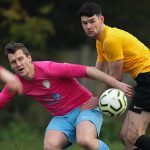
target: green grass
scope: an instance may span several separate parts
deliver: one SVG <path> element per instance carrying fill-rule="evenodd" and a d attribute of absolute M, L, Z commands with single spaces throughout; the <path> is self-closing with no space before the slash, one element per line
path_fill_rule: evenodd
<path fill-rule="evenodd" d="M 42 129 L 36 128 L 32 125 L 31 127 L 31 124 L 27 124 L 26 122 L 11 122 L 8 127 L 0 127 L 0 150 L 43 150 L 43 146 L 44 132 L 46 130 Z M 101 135 L 103 140 L 108 144 L 111 150 L 124 150 L 122 143 L 120 141 L 115 133 L 115 132 L 119 132 L 118 131 L 116 127 L 114 128 L 113 126 L 113 133 L 108 127 L 107 122 L 105 122 L 103 127 Z M 84 150 L 76 144 L 75 144 L 69 148 L 67 149 L 70 150 Z"/>
<path fill-rule="evenodd" d="M 31 150 L 42 150 L 43 148 L 43 136 L 41 134 L 37 134 L 30 132 L 32 133 L 26 133 L 24 138 L 21 138 L 20 135 L 16 135 L 15 137 L 8 137 L 8 139 L 1 139 L 0 142 L 0 149 L 3 150 L 28 150 L 26 149 Z M 111 150 L 117 150 L 115 149 L 122 150 L 123 150 L 123 146 L 122 145 L 119 141 L 114 141 L 116 142 L 107 142 L 107 143 L 109 146 Z M 84 150 L 76 144 L 75 144 L 69 148 L 67 149 L 70 150 Z M 22 137 L 24 136 L 22 132 Z"/>
<path fill-rule="evenodd" d="M 12 140 L 1 141 L 0 144 L 0 149 L 3 150 L 43 150 L 43 139 L 42 139 L 38 137 L 34 137 L 36 138 L 25 139 L 21 141 L 18 139 L 12 138 Z M 109 144 L 108 144 L 111 150 L 124 150 L 122 144 L 121 144 L 118 142 L 114 142 Z M 67 149 L 70 150 L 83 150 L 82 148 L 75 144 L 69 148 Z"/>
<path fill-rule="evenodd" d="M 122 144 L 120 143 L 122 142 L 116 141 L 114 142 L 107 142 L 108 146 L 109 146 L 110 150 L 125 150 Z M 68 148 L 68 150 L 84 150 L 82 148 L 75 144 L 76 145 L 71 146 L 73 147 Z"/>

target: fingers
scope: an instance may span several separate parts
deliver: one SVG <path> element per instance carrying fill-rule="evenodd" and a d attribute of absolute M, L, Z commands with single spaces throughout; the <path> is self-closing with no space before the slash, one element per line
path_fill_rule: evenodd
<path fill-rule="evenodd" d="M 90 109 L 91 107 L 91 105 L 90 104 L 86 102 L 87 103 L 85 103 L 79 108 L 82 110 Z"/>
<path fill-rule="evenodd" d="M 127 92 L 124 94 L 129 97 L 132 97 L 132 94 Z"/>
<path fill-rule="evenodd" d="M 92 98 L 90 99 L 86 102 L 80 107 L 81 110 L 92 109 L 96 108 L 97 106 L 98 108 L 98 99 L 96 98 Z"/>
<path fill-rule="evenodd" d="M 133 93 L 133 89 L 132 86 L 128 85 L 125 91 L 125 95 L 129 97 L 132 97 Z"/>

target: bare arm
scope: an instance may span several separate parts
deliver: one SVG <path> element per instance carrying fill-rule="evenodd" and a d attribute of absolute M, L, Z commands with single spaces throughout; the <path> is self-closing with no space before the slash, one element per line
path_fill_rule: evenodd
<path fill-rule="evenodd" d="M 122 81 L 123 77 L 123 60 L 121 60 L 123 59 L 112 62 L 107 65 L 109 65 L 110 75 L 116 79 L 120 81 Z"/>
<path fill-rule="evenodd" d="M 0 73 L 0 78 L 3 82 L 7 83 L 8 87 L 11 92 L 16 92 L 20 94 L 24 91 L 23 90 L 21 82 L 10 72 L 4 68 L 1 68 Z"/>
<path fill-rule="evenodd" d="M 109 75 L 108 75 L 105 73 L 99 70 L 94 67 L 87 67 L 86 71 L 88 76 L 89 77 L 93 78 L 97 80 L 102 81 L 111 86 L 112 87 L 117 88 L 121 90 L 128 96 L 132 96 L 132 86 L 129 85 L 124 83 L 117 80 L 113 77 Z"/>
<path fill-rule="evenodd" d="M 100 70 L 104 72 L 107 72 L 108 74 L 108 63 L 106 62 L 96 62 L 96 66 L 95 67 Z"/>

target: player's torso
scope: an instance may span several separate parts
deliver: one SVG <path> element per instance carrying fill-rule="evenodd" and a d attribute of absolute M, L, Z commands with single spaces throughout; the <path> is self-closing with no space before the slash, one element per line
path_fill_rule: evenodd
<path fill-rule="evenodd" d="M 89 99 L 92 95 L 89 91 L 80 84 L 79 83 L 76 79 L 72 78 L 68 79 L 69 78 L 50 78 L 52 79 L 44 78 L 46 79 L 41 79 L 30 81 L 25 81 L 23 82 L 24 94 L 31 97 L 42 104 L 45 107 L 54 115 L 59 115 L 64 114 L 69 111 L 82 104 Z"/>
<path fill-rule="evenodd" d="M 139 73 L 144 72 L 150 72 L 150 52 L 148 48 L 136 38 L 127 32 L 116 28 L 111 28 L 107 26 L 105 26 L 105 32 L 104 39 L 100 41 L 102 42 L 97 41 L 96 44 L 98 55 L 102 55 L 106 61 L 110 62 L 122 59 L 124 60 L 123 69 L 124 72 L 129 72 L 134 77 L 136 77 Z"/>

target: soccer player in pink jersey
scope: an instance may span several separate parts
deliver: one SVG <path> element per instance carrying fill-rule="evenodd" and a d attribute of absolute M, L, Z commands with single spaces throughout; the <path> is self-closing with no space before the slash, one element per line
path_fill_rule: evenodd
<path fill-rule="evenodd" d="M 21 94 L 23 89 L 22 90 L 22 85 L 20 81 L 21 80 L 19 80 L 9 71 L 1 66 L 0 67 L 0 78 L 4 83 L 8 83 L 7 84 L 9 91 L 14 92 L 18 92 L 16 93 Z"/>
<path fill-rule="evenodd" d="M 124 83 L 118 81 L 112 77 L 100 71 L 94 67 L 90 67 L 81 65 L 64 63 L 58 63 L 50 61 L 33 61 L 29 52 L 25 46 L 21 43 L 15 43 L 11 42 L 6 45 L 5 49 L 5 53 L 8 58 L 11 68 L 15 71 L 16 75 L 22 83 L 23 87 L 23 93 L 28 96 L 33 97 L 37 101 L 43 105 L 53 116 L 47 128 L 45 133 L 44 144 L 44 150 L 60 150 L 65 148 L 71 145 L 76 141 L 82 148 L 90 150 L 109 150 L 108 146 L 105 143 L 98 139 L 98 137 L 103 120 L 102 113 L 98 108 L 98 98 L 93 96 L 93 94 L 76 80 L 76 78 L 81 78 L 88 77 L 105 82 L 111 86 L 119 89 L 123 91 L 128 96 L 132 96 L 132 87 Z M 16 95 L 9 92 L 7 86 L 5 86 L 0 94 L 0 106 L 1 108 L 10 100 Z"/>

